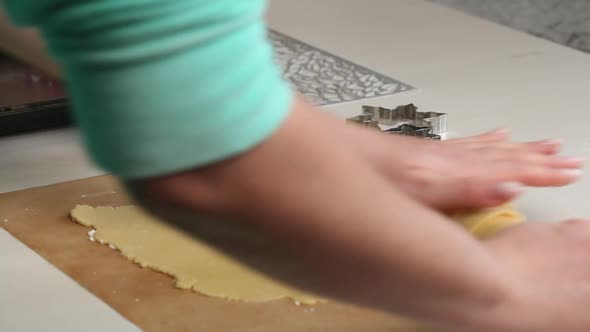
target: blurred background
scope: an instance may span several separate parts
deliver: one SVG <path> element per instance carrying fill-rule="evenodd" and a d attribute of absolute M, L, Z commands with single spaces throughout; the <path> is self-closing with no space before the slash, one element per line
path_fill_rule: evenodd
<path fill-rule="evenodd" d="M 425 0 L 444 6 L 506 26 L 590 54 L 590 0 Z M 64 90 L 61 84 L 38 71 L 0 54 L 0 115 L 0 136 L 39 129 L 67 126 L 71 124 Z"/>
<path fill-rule="evenodd" d="M 432 2 L 447 6 L 469 14 L 483 18 L 551 41 L 586 52 L 590 54 L 590 0 L 429 0 Z"/>

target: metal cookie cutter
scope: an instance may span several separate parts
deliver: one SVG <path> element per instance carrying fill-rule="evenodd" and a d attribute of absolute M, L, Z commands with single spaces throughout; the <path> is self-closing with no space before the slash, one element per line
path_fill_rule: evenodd
<path fill-rule="evenodd" d="M 441 138 L 440 134 L 447 132 L 447 114 L 435 112 L 418 112 L 416 106 L 412 104 L 397 106 L 394 110 L 381 107 L 371 106 L 362 106 L 362 114 L 349 119 L 346 121 L 357 123 L 370 128 L 380 130 L 387 133 L 414 136 L 440 140 Z M 382 130 L 380 125 L 392 128 Z"/>
<path fill-rule="evenodd" d="M 419 127 L 409 124 L 403 124 L 403 125 L 385 130 L 383 130 L 384 133 L 411 136 L 426 138 L 426 139 L 441 140 L 441 136 L 436 134 L 432 133 L 432 127 Z"/>

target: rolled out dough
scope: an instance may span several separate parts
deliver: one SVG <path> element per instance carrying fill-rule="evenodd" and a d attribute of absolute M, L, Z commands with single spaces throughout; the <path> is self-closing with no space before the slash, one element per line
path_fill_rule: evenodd
<path fill-rule="evenodd" d="M 176 287 L 183 289 L 190 289 L 205 295 L 233 300 L 257 302 L 274 300 L 286 297 L 305 304 L 310 304 L 325 301 L 318 297 L 281 284 L 265 276 L 186 234 L 148 215 L 136 206 L 112 207 L 108 206 L 96 207 L 78 205 L 71 212 L 72 219 L 85 226 L 94 228 L 96 232 L 92 235 L 94 240 L 117 248 L 123 256 L 140 265 L 169 275 L 176 279 Z M 478 238 L 485 238 L 506 227 L 522 222 L 524 218 L 508 205 L 497 208 L 486 209 L 475 212 L 457 214 L 452 217 Z"/>
<path fill-rule="evenodd" d="M 112 207 L 108 206 L 94 207 L 79 205 L 70 212 L 73 220 L 85 226 L 92 227 L 96 230 L 93 237 L 97 242 L 116 247 L 123 256 L 143 267 L 167 274 L 176 279 L 176 287 L 183 289 L 190 289 L 205 295 L 238 301 L 259 302 L 274 300 L 286 297 L 305 304 L 312 304 L 323 301 L 321 298 L 283 285 L 263 275 L 204 243 L 154 218 L 135 206 Z"/>

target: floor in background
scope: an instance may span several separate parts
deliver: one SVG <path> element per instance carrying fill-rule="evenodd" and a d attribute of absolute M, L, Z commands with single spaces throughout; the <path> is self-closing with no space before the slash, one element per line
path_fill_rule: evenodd
<path fill-rule="evenodd" d="M 430 1 L 444 5 L 532 34 L 585 52 L 590 53 L 590 0 L 584 0 L 456 0 L 430 0 Z"/>

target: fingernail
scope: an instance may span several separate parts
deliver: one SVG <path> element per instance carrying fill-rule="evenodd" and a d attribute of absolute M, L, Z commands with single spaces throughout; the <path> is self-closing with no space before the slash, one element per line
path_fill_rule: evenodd
<path fill-rule="evenodd" d="M 582 176 L 584 173 L 584 171 L 580 169 L 565 169 L 561 170 L 561 173 L 569 177 L 577 178 L 578 177 Z"/>
<path fill-rule="evenodd" d="M 561 139 L 547 139 L 542 142 L 542 144 L 546 145 L 557 146 L 561 146 L 563 144 L 563 140 Z"/>
<path fill-rule="evenodd" d="M 517 182 L 505 182 L 497 185 L 495 190 L 496 194 L 502 197 L 508 198 L 509 197 L 513 197 L 517 195 L 518 195 L 524 191 L 524 186 L 521 184 Z"/>
<path fill-rule="evenodd" d="M 583 164 L 586 162 L 586 158 L 580 157 L 571 157 L 563 156 L 562 159 L 566 162 L 572 163 L 575 164 Z"/>
<path fill-rule="evenodd" d="M 511 130 L 507 128 L 498 128 L 492 131 L 492 133 L 507 135 L 509 135 L 511 132 Z"/>

